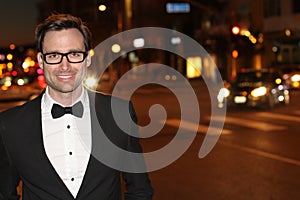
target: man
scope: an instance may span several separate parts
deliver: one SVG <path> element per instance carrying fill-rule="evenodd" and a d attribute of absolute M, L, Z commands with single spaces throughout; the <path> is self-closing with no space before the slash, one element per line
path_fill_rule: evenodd
<path fill-rule="evenodd" d="M 103 131 L 113 144 L 126 151 L 142 153 L 142 149 L 137 138 L 125 133 L 115 122 L 110 100 L 115 99 L 119 110 L 117 118 L 125 118 L 129 106 L 130 117 L 136 122 L 136 116 L 131 103 L 102 94 L 91 95 L 91 92 L 87 91 L 82 84 L 84 78 L 87 72 L 87 67 L 91 65 L 91 57 L 89 53 L 91 46 L 91 35 L 89 30 L 79 18 L 66 14 L 53 14 L 36 28 L 37 48 L 38 52 L 37 56 L 40 67 L 44 69 L 44 74 L 47 84 L 45 91 L 37 98 L 24 104 L 1 113 L 0 122 L 0 200 L 19 200 L 16 190 L 17 185 L 22 181 L 22 200 L 69 200 L 73 199 L 84 200 L 115 200 L 122 199 L 122 191 L 121 176 L 125 181 L 126 190 L 124 195 L 126 199 L 151 199 L 153 192 L 147 173 L 122 172 L 97 158 L 97 154 L 117 158 L 121 155 L 116 155 L 103 147 L 102 139 L 94 141 Z M 126 129 L 136 132 L 132 120 L 122 124 L 128 124 Z M 125 164 L 126 160 L 117 162 L 118 166 Z M 99 152 L 99 146 L 104 151 Z M 102 128 L 97 128 L 97 124 Z"/>

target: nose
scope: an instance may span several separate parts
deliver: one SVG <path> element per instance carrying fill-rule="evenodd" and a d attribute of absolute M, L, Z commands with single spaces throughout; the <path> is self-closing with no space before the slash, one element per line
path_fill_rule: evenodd
<path fill-rule="evenodd" d="M 70 63 L 68 61 L 66 56 L 63 56 L 62 60 L 60 64 L 60 67 L 62 71 L 66 71 L 70 69 Z"/>

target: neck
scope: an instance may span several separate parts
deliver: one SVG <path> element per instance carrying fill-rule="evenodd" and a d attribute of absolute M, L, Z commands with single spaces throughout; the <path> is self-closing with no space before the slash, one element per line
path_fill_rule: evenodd
<path fill-rule="evenodd" d="M 80 87 L 75 90 L 71 92 L 66 92 L 66 93 L 53 90 L 54 89 L 49 88 L 49 94 L 53 100 L 54 100 L 60 104 L 64 106 L 70 106 L 81 96 L 83 88 L 81 87 Z"/>

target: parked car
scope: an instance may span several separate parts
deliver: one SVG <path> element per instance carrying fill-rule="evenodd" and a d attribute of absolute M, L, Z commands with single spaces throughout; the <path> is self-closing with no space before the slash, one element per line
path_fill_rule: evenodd
<path fill-rule="evenodd" d="M 290 88 L 291 89 L 300 89 L 300 69 L 290 69 L 289 71 L 285 71 L 284 75 L 283 73 L 283 78 L 286 82 L 287 84 Z"/>
<path fill-rule="evenodd" d="M 287 105 L 290 101 L 289 90 L 288 86 L 283 79 L 281 74 L 273 70 L 267 69 L 256 70 L 250 69 L 246 69 L 248 70 L 243 70 L 237 74 L 236 78 L 231 82 L 226 83 L 224 88 L 219 91 L 218 97 L 219 107 L 224 107 L 225 103 L 227 103 L 227 106 L 239 106 L 241 105 L 251 107 L 256 107 L 273 108 L 277 104 L 281 103 Z"/>

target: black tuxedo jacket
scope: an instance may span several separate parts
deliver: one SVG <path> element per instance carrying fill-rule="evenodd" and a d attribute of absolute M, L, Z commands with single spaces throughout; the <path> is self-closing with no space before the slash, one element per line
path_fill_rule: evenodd
<path fill-rule="evenodd" d="M 49 161 L 44 149 L 42 135 L 41 112 L 41 105 L 42 93 L 39 97 L 20 106 L 8 110 L 0 114 L 0 200 L 16 200 L 19 198 L 16 192 L 16 187 L 21 179 L 23 184 L 22 191 L 22 196 L 23 200 L 73 200 L 73 197 Z M 76 199 L 80 200 L 122 200 L 121 176 L 125 180 L 126 186 L 125 199 L 151 199 L 153 192 L 147 173 L 135 173 L 121 172 L 106 165 L 96 159 L 92 153 L 90 157 L 85 175 Z M 93 124 L 99 123 L 107 137 L 115 144 L 126 151 L 139 152 L 143 152 L 137 137 L 130 136 L 122 131 L 114 122 L 111 108 L 111 99 L 117 99 L 118 118 L 122 119 L 123 115 L 126 120 L 126 111 L 129 105 L 130 115 L 135 122 L 136 116 L 131 103 L 108 95 L 100 94 L 95 95 L 89 95 L 90 99 L 90 104 L 95 106 L 91 106 L 91 115 L 96 114 L 96 119 L 92 115 L 92 137 L 97 134 L 99 130 Z M 92 141 L 92 152 L 96 146 L 101 146 Z M 132 126 L 127 122 L 128 126 L 129 130 Z M 102 152 L 109 154 L 111 152 Z M 132 131 L 138 131 L 133 129 Z"/>

